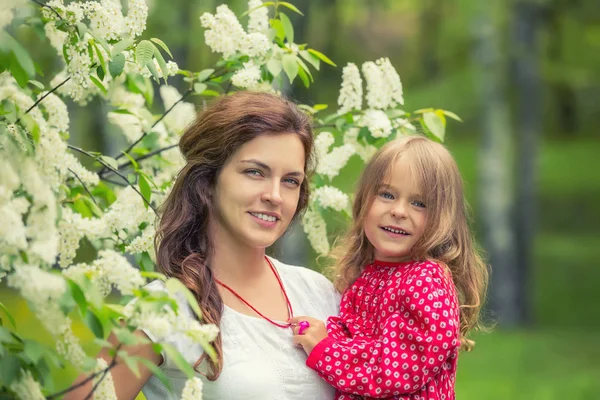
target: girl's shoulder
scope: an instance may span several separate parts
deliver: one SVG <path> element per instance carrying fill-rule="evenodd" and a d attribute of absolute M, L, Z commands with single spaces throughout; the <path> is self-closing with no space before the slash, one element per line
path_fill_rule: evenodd
<path fill-rule="evenodd" d="M 435 260 L 424 260 L 420 261 L 416 261 L 409 265 L 407 269 L 406 276 L 408 278 L 429 278 L 440 283 L 448 283 L 452 282 L 452 277 L 449 268 L 444 264 Z"/>

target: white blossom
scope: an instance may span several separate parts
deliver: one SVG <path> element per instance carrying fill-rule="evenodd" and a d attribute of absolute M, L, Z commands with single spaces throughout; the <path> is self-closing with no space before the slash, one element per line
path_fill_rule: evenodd
<path fill-rule="evenodd" d="M 320 213 L 309 208 L 305 214 L 302 221 L 302 226 L 313 249 L 319 254 L 325 254 L 329 253 L 330 248 L 327 236 L 326 225 L 325 221 Z"/>
<path fill-rule="evenodd" d="M 264 3 L 260 0 L 250 0 L 248 3 L 248 10 L 256 9 L 249 13 L 248 30 L 249 33 L 256 32 L 265 34 L 268 32 L 270 25 L 269 27 L 268 7 L 259 7 Z"/>
<path fill-rule="evenodd" d="M 132 143 L 139 139 L 143 133 L 143 127 L 139 117 L 135 115 L 131 114 L 119 113 L 113 112 L 109 112 L 107 116 L 109 122 L 119 127 L 121 131 L 126 138 L 127 142 Z"/>
<path fill-rule="evenodd" d="M 125 19 L 125 25 L 130 36 L 132 37 L 136 37 L 142 34 L 146 27 L 146 22 L 148 14 L 148 8 L 145 0 L 129 0 L 128 7 L 128 13 Z"/>
<path fill-rule="evenodd" d="M 318 161 L 322 160 L 327 154 L 329 151 L 329 149 L 333 144 L 335 140 L 333 134 L 327 131 L 324 131 L 319 133 L 315 140 L 315 146 L 314 144 L 315 149 L 316 157 Z"/>
<path fill-rule="evenodd" d="M 104 375 L 101 374 L 96 376 L 94 379 L 94 385 L 98 385 L 94 393 L 94 398 L 102 400 L 117 400 L 117 396 L 115 390 L 112 374 L 108 369 L 108 365 L 106 361 L 102 358 L 98 358 L 96 366 L 93 372 L 97 373 L 107 371 Z"/>
<path fill-rule="evenodd" d="M 251 60 L 250 62 L 244 63 L 244 68 L 238 71 L 232 76 L 231 80 L 232 84 L 238 87 L 243 88 L 250 89 L 256 86 L 259 82 L 261 78 L 261 72 L 259 66 L 255 65 Z"/>
<path fill-rule="evenodd" d="M 69 128 L 69 116 L 66 104 L 57 96 L 53 92 L 45 97 L 43 101 L 39 105 L 47 112 L 47 121 L 48 125 L 55 128 L 61 132 L 68 132 Z M 38 95 L 38 100 L 49 92 L 44 91 Z"/>
<path fill-rule="evenodd" d="M 99 2 L 89 2 L 85 3 L 86 14 L 90 21 L 90 28 L 96 35 L 105 39 L 106 40 L 119 40 L 125 29 L 125 20 L 122 13 L 122 9 L 120 1 L 116 0 L 102 0 Z"/>
<path fill-rule="evenodd" d="M 265 57 L 272 46 L 269 40 L 266 35 L 258 32 L 254 32 L 244 36 L 238 51 L 250 57 L 261 58 Z"/>
<path fill-rule="evenodd" d="M 348 144 L 343 145 L 335 148 L 318 161 L 316 172 L 319 174 L 328 176 L 329 179 L 332 179 L 339 174 L 340 170 L 346 165 L 349 159 L 356 151 L 352 145 Z"/>
<path fill-rule="evenodd" d="M 66 32 L 57 29 L 54 22 L 49 22 L 44 25 L 44 29 L 46 37 L 49 41 L 52 46 L 57 50 L 58 54 L 62 57 L 62 49 L 68 35 Z"/>
<path fill-rule="evenodd" d="M 389 136 L 392 132 L 392 125 L 390 120 L 387 116 L 384 111 L 371 109 L 365 111 L 363 115 L 359 119 L 359 123 L 360 125 L 368 128 L 371 135 L 375 138 L 384 138 Z"/>
<path fill-rule="evenodd" d="M 40 385 L 33 377 L 30 371 L 21 369 L 21 375 L 19 379 L 11 383 L 9 388 L 16 395 L 16 399 L 21 400 L 44 400 L 46 397 L 42 394 Z"/>
<path fill-rule="evenodd" d="M 337 188 L 327 185 L 322 187 L 317 188 L 314 192 L 314 198 L 322 207 L 326 208 L 330 208 L 336 211 L 341 211 L 348 207 L 349 203 L 349 199 L 347 195 Z"/>
<path fill-rule="evenodd" d="M 182 97 L 178 90 L 172 86 L 164 85 L 160 87 L 160 95 L 164 105 L 165 111 L 171 109 L 170 111 L 163 120 L 167 128 L 178 135 L 182 133 L 185 128 L 196 118 L 196 112 L 194 104 L 187 102 L 181 101 L 172 109 L 173 105 L 179 101 Z"/>
<path fill-rule="evenodd" d="M 356 153 L 365 163 L 369 161 L 372 156 L 376 153 L 377 149 L 376 147 L 370 144 L 366 143 L 359 143 L 358 139 L 359 129 L 354 127 L 349 129 L 348 129 L 344 135 L 344 143 L 352 145 L 355 149 Z"/>
<path fill-rule="evenodd" d="M 58 335 L 56 344 L 58 353 L 64 357 L 79 370 L 85 369 L 88 358 L 82 347 L 79 338 L 74 333 L 71 327 L 71 321 L 67 317 L 67 323 L 61 333 Z"/>
<path fill-rule="evenodd" d="M 399 77 L 396 71 L 391 64 L 388 58 L 381 58 L 374 62 L 365 62 L 362 67 L 363 73 L 367 82 L 367 102 L 370 108 L 377 109 L 385 109 L 404 103 L 402 85 Z"/>
<path fill-rule="evenodd" d="M 340 106 L 339 113 L 345 113 L 354 110 L 360 110 L 362 107 L 362 98 L 363 94 L 362 81 L 358 67 L 353 63 L 349 63 L 345 68 L 344 66 L 342 77 L 343 79 L 338 99 L 338 105 Z"/>
<path fill-rule="evenodd" d="M 4 29 L 7 26 L 12 22 L 14 15 L 13 10 L 26 4 L 28 0 L 3 0 L 2 5 L 0 5 L 0 29 Z"/>
<path fill-rule="evenodd" d="M 181 400 L 202 400 L 202 393 L 203 383 L 201 379 L 197 377 L 193 377 L 195 378 L 187 379 L 186 383 L 182 392 Z"/>
<path fill-rule="evenodd" d="M 154 226 L 150 224 L 143 230 L 141 235 L 135 238 L 125 249 L 125 251 L 131 254 L 136 254 L 144 252 L 152 253 L 153 248 L 154 244 L 154 237 L 156 232 Z"/>

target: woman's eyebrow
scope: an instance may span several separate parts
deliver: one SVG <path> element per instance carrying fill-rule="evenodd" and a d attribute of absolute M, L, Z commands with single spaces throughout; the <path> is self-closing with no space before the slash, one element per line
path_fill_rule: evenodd
<path fill-rule="evenodd" d="M 272 168 L 266 164 L 262 162 L 255 159 L 249 159 L 245 160 L 241 160 L 240 163 L 243 163 L 252 164 L 265 170 L 268 172 L 271 172 Z M 287 175 L 297 177 L 304 177 L 304 173 L 301 171 L 292 171 L 292 172 L 285 174 Z"/>

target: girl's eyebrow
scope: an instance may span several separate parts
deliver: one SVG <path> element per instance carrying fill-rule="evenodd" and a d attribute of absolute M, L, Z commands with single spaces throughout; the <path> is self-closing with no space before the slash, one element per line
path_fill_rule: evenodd
<path fill-rule="evenodd" d="M 268 172 L 272 172 L 272 168 L 266 164 L 262 162 L 255 159 L 249 159 L 247 160 L 241 160 L 240 163 L 252 164 L 263 169 Z M 304 177 L 304 173 L 300 171 L 293 171 L 285 175 L 290 176 L 302 178 Z"/>
<path fill-rule="evenodd" d="M 377 187 L 377 190 L 386 189 L 392 190 L 398 192 L 400 192 L 397 188 L 392 185 L 386 184 L 382 184 Z M 416 198 L 420 198 L 424 196 L 422 194 L 417 192 L 418 193 L 411 193 L 410 192 L 409 197 Z"/>

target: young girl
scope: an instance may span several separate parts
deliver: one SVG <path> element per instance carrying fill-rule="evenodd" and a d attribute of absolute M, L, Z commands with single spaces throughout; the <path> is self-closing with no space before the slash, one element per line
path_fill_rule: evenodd
<path fill-rule="evenodd" d="M 443 146 L 423 137 L 411 136 L 388 143 L 372 158 L 361 176 L 353 208 L 354 223 L 343 246 L 338 249 L 340 255 L 336 265 L 336 286 L 343 294 L 339 316 L 328 318 L 326 329 L 322 321 L 308 317 L 296 317 L 292 319 L 295 343 L 302 345 L 308 355 L 307 364 L 337 390 L 336 399 L 380 398 L 393 399 L 455 399 L 454 389 L 459 348 L 470 350 L 474 343 L 466 339 L 468 332 L 478 326 L 478 317 L 488 278 L 486 266 L 476 251 L 468 225 L 461 179 L 456 163 Z"/>

